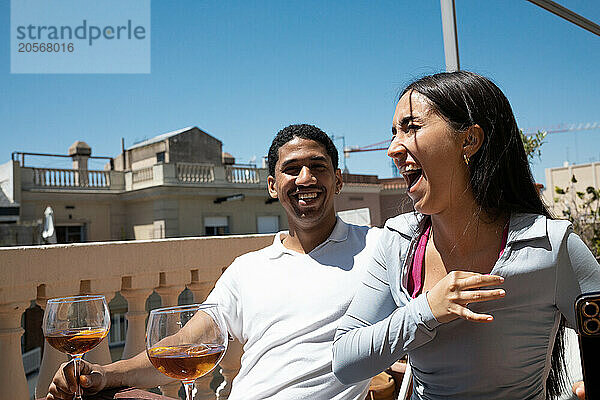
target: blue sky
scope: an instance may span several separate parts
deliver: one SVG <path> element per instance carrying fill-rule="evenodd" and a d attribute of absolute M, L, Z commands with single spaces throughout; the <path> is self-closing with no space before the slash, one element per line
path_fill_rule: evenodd
<path fill-rule="evenodd" d="M 10 74 L 10 1 L 0 1 L 0 86 L 3 96 L 0 105 L 0 164 L 9 160 L 12 151 L 64 153 L 75 140 L 87 141 L 97 156 L 117 156 L 122 136 L 129 147 L 139 140 L 194 124 L 221 140 L 225 150 L 242 162 L 265 155 L 271 139 L 280 128 L 293 122 L 315 123 L 331 135 L 344 136 L 346 145 L 363 146 L 388 139 L 398 89 L 415 77 L 445 70 L 439 0 L 409 1 L 202 1 L 198 0 L 152 1 L 151 22 L 151 74 Z M 550 127 L 562 123 L 599 122 L 600 66 L 600 38 L 551 14 L 524 0 L 458 0 L 456 5 L 461 67 L 490 77 L 504 90 L 512 105 L 521 128 Z M 544 184 L 544 168 L 562 165 L 565 160 L 576 164 L 600 160 L 600 130 L 550 135 L 533 167 L 536 179 Z M 346 162 L 350 172 L 391 176 L 393 171 L 384 152 L 354 153 Z M 558 2 L 600 24 L 600 8 L 594 0 L 562 0 Z M 39 161 L 36 165 L 59 166 L 59 162 Z M 98 162 L 90 167 L 102 168 Z"/>

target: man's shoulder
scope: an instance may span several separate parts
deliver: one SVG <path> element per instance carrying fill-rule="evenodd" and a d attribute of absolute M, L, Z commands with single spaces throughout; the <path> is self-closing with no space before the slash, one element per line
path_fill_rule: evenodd
<path fill-rule="evenodd" d="M 241 267 L 244 267 L 248 265 L 264 265 L 267 260 L 271 258 L 275 251 L 276 251 L 274 243 L 271 244 L 259 249 L 247 252 L 237 256 L 226 268 L 224 272 L 228 271 L 230 275 L 234 271 Z"/>
<path fill-rule="evenodd" d="M 275 250 L 275 245 L 273 243 L 269 244 L 269 245 L 259 249 L 242 254 L 236 257 L 232 265 L 235 264 L 241 263 L 254 262 L 259 259 L 264 259 L 269 257 L 273 250 Z"/>
<path fill-rule="evenodd" d="M 365 225 L 357 225 L 345 222 L 341 221 L 348 226 L 348 227 L 349 232 L 351 232 L 355 234 L 366 236 L 368 234 L 372 231 L 378 230 L 381 228 L 367 226 Z"/>
<path fill-rule="evenodd" d="M 370 242 L 376 240 L 381 234 L 383 228 L 376 227 L 372 227 L 364 225 L 356 225 L 347 223 L 348 229 L 348 236 L 352 241 L 357 239 L 361 242 L 365 241 Z"/>

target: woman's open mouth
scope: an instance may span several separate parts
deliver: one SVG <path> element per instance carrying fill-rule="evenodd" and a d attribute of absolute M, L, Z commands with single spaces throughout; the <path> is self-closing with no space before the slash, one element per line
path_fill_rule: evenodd
<path fill-rule="evenodd" d="M 409 193 L 411 190 L 423 176 L 423 170 L 415 165 L 407 165 L 402 173 L 402 174 L 406 182 Z"/>

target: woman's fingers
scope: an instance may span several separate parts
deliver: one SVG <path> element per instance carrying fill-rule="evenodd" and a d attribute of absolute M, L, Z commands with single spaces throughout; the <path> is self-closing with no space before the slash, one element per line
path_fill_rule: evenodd
<path fill-rule="evenodd" d="M 477 288 L 498 285 L 504 283 L 504 278 L 500 276 L 494 275 L 488 275 L 473 273 L 467 273 L 472 275 L 464 275 L 458 274 L 457 280 L 457 284 L 461 290 Z"/>
<path fill-rule="evenodd" d="M 459 306 L 460 308 L 456 314 L 461 318 L 469 321 L 480 322 L 489 322 L 493 321 L 493 316 L 488 314 L 482 314 L 476 313 L 471 310 L 465 306 Z"/>
<path fill-rule="evenodd" d="M 462 318 L 466 320 L 480 322 L 489 322 L 493 320 L 492 315 L 475 313 L 467 307 L 468 303 L 487 301 L 503 298 L 506 294 L 504 290 L 499 288 L 493 289 L 479 289 L 491 286 L 495 286 L 503 283 L 505 278 L 495 275 L 487 275 L 466 271 L 452 271 L 444 278 L 437 283 L 427 294 L 427 299 L 432 312 L 435 318 L 442 323 L 448 322 L 457 318 Z"/>
<path fill-rule="evenodd" d="M 488 290 L 470 290 L 462 291 L 457 294 L 457 301 L 461 303 L 466 305 L 470 303 L 487 301 L 497 299 L 504 297 L 506 293 L 504 289 L 490 289 Z"/>

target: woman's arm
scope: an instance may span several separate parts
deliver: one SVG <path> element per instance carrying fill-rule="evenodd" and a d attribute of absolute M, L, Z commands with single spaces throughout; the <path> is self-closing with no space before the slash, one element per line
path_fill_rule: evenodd
<path fill-rule="evenodd" d="M 392 261 L 391 257 L 400 257 L 400 247 L 397 240 L 387 240 L 383 235 L 367 267 L 367 272 L 345 315 L 341 320 L 335 336 L 333 348 L 333 372 L 342 383 L 351 383 L 369 378 L 384 370 L 408 352 L 429 342 L 435 337 L 435 328 L 441 324 L 459 318 L 477 322 L 492 322 L 493 316 L 474 313 L 466 307 L 468 303 L 497 299 L 506 295 L 503 289 L 477 290 L 482 287 L 501 284 L 504 279 L 499 276 L 462 271 L 453 271 L 441 280 L 429 291 L 399 306 L 394 301 L 388 279 L 396 274 L 388 274 L 387 265 L 398 265 Z M 401 299 L 407 298 L 400 292 L 397 297 Z M 398 271 L 396 280 L 402 275 L 402 271 Z"/>
<path fill-rule="evenodd" d="M 399 257 L 400 248 L 398 238 L 389 238 L 393 233 L 387 231 L 381 237 L 369 261 L 360 286 L 346 314 L 341 320 L 335 336 L 333 350 L 333 371 L 337 378 L 344 383 L 360 381 L 375 375 L 403 356 L 409 349 L 417 347 L 431 340 L 435 335 L 435 327 L 439 324 L 432 315 L 425 294 L 399 308 L 393 298 L 388 280 L 387 266 L 392 264 L 387 259 L 387 252 Z"/>
<path fill-rule="evenodd" d="M 571 328 L 576 328 L 574 305 L 577 296 L 583 293 L 594 292 L 600 291 L 600 266 L 592 253 L 578 235 L 576 235 L 569 226 L 565 234 L 559 250 L 556 281 L 555 297 L 556 305 L 560 311 L 565 317 Z"/>
<path fill-rule="evenodd" d="M 564 236 L 559 252 L 557 270 L 555 299 L 557 306 L 566 319 L 569 326 L 575 329 L 576 325 L 574 305 L 577 296 L 583 293 L 600 291 L 600 266 L 591 252 L 578 235 L 573 232 L 570 226 Z M 572 386 L 572 391 L 580 399 L 585 399 L 584 383 L 579 381 L 582 377 L 580 362 L 573 360 L 572 364 L 574 369 L 569 376 L 577 381 Z M 579 359 L 578 353 L 573 356 Z"/>

